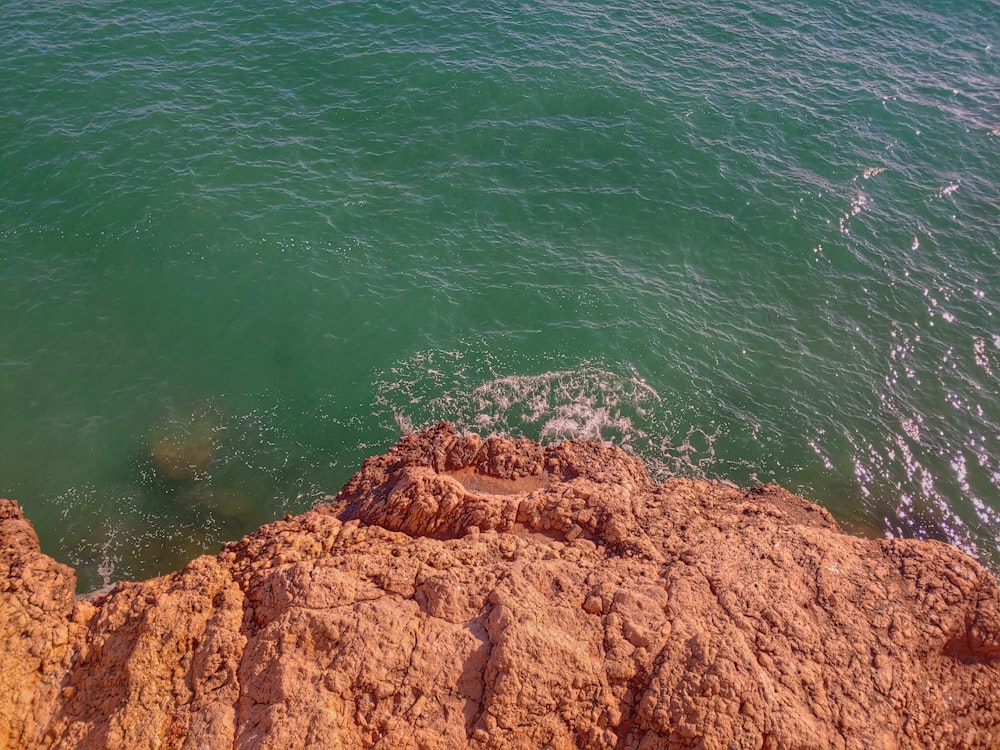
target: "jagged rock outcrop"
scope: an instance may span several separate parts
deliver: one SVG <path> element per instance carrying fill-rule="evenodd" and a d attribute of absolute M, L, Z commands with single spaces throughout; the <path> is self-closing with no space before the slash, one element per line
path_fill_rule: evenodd
<path fill-rule="evenodd" d="M 656 486 L 638 461 L 616 449 L 580 441 L 545 448 L 527 441 L 463 436 L 445 425 L 403 439 L 386 455 L 370 459 L 336 497 L 298 517 L 277 521 L 176 573 L 75 601 L 73 572 L 40 553 L 36 536 L 14 502 L 0 502 L 0 748 L 739 748 L 1000 748 L 1000 596 L 995 581 L 982 567 L 951 547 L 935 542 L 860 539 L 841 534 L 829 513 L 775 486 L 743 490 L 716 483 L 675 478 Z"/>

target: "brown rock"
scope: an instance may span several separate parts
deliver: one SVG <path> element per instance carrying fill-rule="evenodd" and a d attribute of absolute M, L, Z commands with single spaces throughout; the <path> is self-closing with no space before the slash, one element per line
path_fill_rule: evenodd
<path fill-rule="evenodd" d="M 151 431 L 149 439 L 149 455 L 153 465 L 159 474 L 174 481 L 188 480 L 197 477 L 209 463 L 216 449 L 216 434 L 219 428 L 218 415 L 212 410 L 206 408 L 193 413 L 183 420 L 165 420 L 156 425 Z"/>
<path fill-rule="evenodd" d="M 77 629 L 69 616 L 73 606 L 76 580 L 72 570 L 41 554 L 37 536 L 16 503 L 0 500 L 0 748 L 31 747 L 43 736 L 59 707 L 62 677 L 66 674 L 71 652 L 70 641 Z"/>
<path fill-rule="evenodd" d="M 860 539 L 843 535 L 828 513 L 774 486 L 743 491 L 724 485 L 676 478 L 655 486 L 639 462 L 616 449 L 579 441 L 543 448 L 531 442 L 458 436 L 449 425 L 403 438 L 387 455 L 371 458 L 331 503 L 268 526 L 173 574 L 74 602 L 72 572 L 39 552 L 37 537 L 14 502 L 0 501 L 0 748 L 462 748 L 997 748 L 1000 744 L 1000 600 L 994 578 L 960 552 L 941 543 Z"/>

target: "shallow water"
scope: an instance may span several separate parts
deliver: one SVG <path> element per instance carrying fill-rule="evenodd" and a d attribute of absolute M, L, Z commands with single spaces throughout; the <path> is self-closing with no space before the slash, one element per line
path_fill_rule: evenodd
<path fill-rule="evenodd" d="M 465 429 L 542 438 L 587 437 L 620 443 L 644 458 L 652 471 L 785 484 L 853 523 L 891 535 L 942 538 L 1000 567 L 1000 228 L 997 166 L 1000 162 L 1000 6 L 993 2 L 848 5 L 840 2 L 708 3 L 308 3 L 278 8 L 246 2 L 125 7 L 108 3 L 42 4 L 11 0 L 0 11 L 0 262 L 0 494 L 21 499 L 51 555 L 80 567 L 81 587 L 160 572 L 338 488 L 366 455 L 386 449 L 402 430 L 449 418 Z M 187 458 L 165 470 L 163 451 Z"/>

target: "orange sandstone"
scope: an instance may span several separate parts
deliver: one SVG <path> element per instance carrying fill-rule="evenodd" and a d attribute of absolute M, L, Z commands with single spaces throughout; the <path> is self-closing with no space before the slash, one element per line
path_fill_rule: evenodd
<path fill-rule="evenodd" d="M 745 490 L 682 478 L 654 485 L 640 462 L 617 449 L 581 441 L 545 447 L 530 442 L 459 435 L 447 424 L 402 439 L 387 455 L 369 459 L 338 496 L 300 516 L 275 522 L 176 573 L 141 583 L 123 583 L 91 599 L 74 600 L 74 572 L 41 553 L 35 533 L 14 502 L 0 503 L 0 748 L 806 748 L 1000 748 L 1000 594 L 992 576 L 957 550 L 936 542 L 862 539 L 844 535 L 827 512 L 775 486 Z"/>

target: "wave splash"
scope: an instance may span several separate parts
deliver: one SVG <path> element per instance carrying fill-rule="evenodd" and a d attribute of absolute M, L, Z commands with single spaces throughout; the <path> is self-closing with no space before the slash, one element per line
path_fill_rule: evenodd
<path fill-rule="evenodd" d="M 532 362 L 541 371 L 530 374 L 505 374 L 499 371 L 503 363 L 491 355 L 456 351 L 429 350 L 397 363 L 376 382 L 375 406 L 404 432 L 412 432 L 440 421 L 452 421 L 460 431 L 509 437 L 527 437 L 545 444 L 568 439 L 584 439 L 617 445 L 643 459 L 656 479 L 675 474 L 701 477 L 716 460 L 715 441 L 727 431 L 717 425 L 698 425 L 682 405 L 670 404 L 628 364 L 614 369 L 602 363 L 584 361 L 575 366 L 543 369 L 552 362 Z M 520 361 L 516 369 L 528 369 Z"/>

